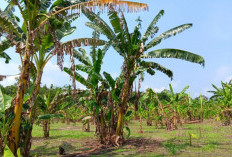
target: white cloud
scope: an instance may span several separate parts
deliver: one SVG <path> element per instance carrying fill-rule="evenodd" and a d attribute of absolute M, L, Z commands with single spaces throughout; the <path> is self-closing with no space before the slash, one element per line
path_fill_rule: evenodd
<path fill-rule="evenodd" d="M 227 66 L 222 66 L 218 68 L 216 72 L 218 76 L 219 75 L 225 75 L 229 73 L 230 71 L 231 73 L 232 68 Z"/>
<path fill-rule="evenodd" d="M 18 76 L 10 76 L 8 77 L 1 82 L 3 83 L 0 83 L 2 85 L 5 87 L 5 86 L 14 85 L 12 84 L 16 83 L 16 78 L 18 78 Z"/>
<path fill-rule="evenodd" d="M 178 89 L 180 84 L 181 84 L 181 81 L 179 80 L 175 81 L 171 81 L 171 83 L 173 90 L 177 89 L 176 90 Z M 168 88 L 169 90 L 169 86 L 168 84 Z"/>
<path fill-rule="evenodd" d="M 197 97 L 201 94 L 202 95 L 207 96 L 209 99 L 212 95 L 213 94 L 207 91 L 212 91 L 213 89 L 212 85 L 211 87 L 204 87 L 200 93 L 195 93 L 195 95 L 193 96 Z"/>
<path fill-rule="evenodd" d="M 56 86 L 62 86 L 67 84 L 71 84 L 71 81 L 69 81 L 69 77 L 64 71 L 63 73 L 57 64 L 56 66 L 56 64 L 52 62 L 48 62 L 45 67 L 42 79 L 42 84 L 47 84 L 45 85 L 50 86 L 52 84 Z"/>
<path fill-rule="evenodd" d="M 46 66 L 45 67 L 42 79 L 42 85 L 47 84 L 45 85 L 50 86 L 52 83 L 55 86 L 61 86 L 68 85 L 72 85 L 72 80 L 70 76 L 68 74 L 61 70 L 57 64 L 52 62 L 48 62 Z M 80 89 L 86 89 L 86 87 L 80 83 L 76 81 L 76 87 Z M 69 67 L 71 66 L 66 63 L 64 63 L 64 67 Z M 80 74 L 85 78 L 87 78 L 87 75 L 83 73 Z"/>
<path fill-rule="evenodd" d="M 154 88 L 153 90 L 158 93 L 159 93 L 166 89 L 165 87 L 160 87 L 162 88 Z"/>
<path fill-rule="evenodd" d="M 146 84 L 150 82 L 143 83 L 142 81 L 142 89 L 145 90 L 148 88 L 152 88 L 154 91 L 159 93 L 160 92 L 161 92 L 166 89 L 169 90 L 170 88 L 169 89 L 169 84 L 165 85 L 167 86 L 163 86 L 156 88 L 158 87 L 153 87 L 152 84 Z M 181 81 L 179 80 L 175 81 L 172 81 L 170 82 L 174 91 L 175 92 L 179 92 L 178 89 L 179 91 L 179 86 L 181 83 Z"/>
<path fill-rule="evenodd" d="M 47 63 L 44 70 L 42 78 L 42 85 L 46 84 L 48 87 L 52 84 L 56 86 L 72 85 L 72 80 L 71 80 L 69 75 L 64 72 L 60 70 L 59 66 L 57 64 L 50 61 L 50 62 Z M 10 64 L 5 64 L 4 62 L 0 62 L 0 75 L 14 75 L 19 73 L 19 69 L 18 68 L 19 66 L 20 65 L 13 62 L 8 63 Z M 0 81 L 0 84 L 4 86 L 12 85 L 12 84 L 16 83 L 16 78 L 19 76 L 11 76 L 9 77 L 8 77 L 2 81 Z M 76 82 L 77 86 L 77 88 L 84 89 L 86 89 L 84 85 L 83 85 L 78 82 Z M 67 63 L 64 63 L 64 67 L 69 67 L 71 66 Z M 86 78 L 88 76 L 85 74 L 80 74 Z"/>
<path fill-rule="evenodd" d="M 115 79 L 119 76 L 119 75 L 120 74 L 115 72 L 110 75 Z"/>
<path fill-rule="evenodd" d="M 213 82 L 221 82 L 219 81 L 227 82 L 231 80 L 232 78 L 232 67 L 226 66 L 222 66 L 220 67 L 216 70 L 216 74 L 214 78 L 213 77 Z"/>
<path fill-rule="evenodd" d="M 18 70 L 19 64 L 14 63 L 12 62 L 8 64 L 3 63 L 5 62 L 0 62 L 0 75 L 14 75 L 19 73 L 19 68 Z M 10 76 L 8 77 L 2 81 L 0 83 L 1 85 L 6 86 L 11 85 L 17 82 L 16 81 L 15 79 L 19 76 Z"/>
<path fill-rule="evenodd" d="M 3 63 L 5 62 L 0 62 L 0 74 L 5 75 L 11 75 L 19 73 L 19 68 L 18 70 L 19 64 L 14 63 L 12 62 L 8 64 Z"/>
<path fill-rule="evenodd" d="M 229 76 L 229 74 L 226 78 L 225 76 L 225 80 L 224 78 L 225 82 L 230 82 L 228 81 L 232 80 L 232 75 Z"/>

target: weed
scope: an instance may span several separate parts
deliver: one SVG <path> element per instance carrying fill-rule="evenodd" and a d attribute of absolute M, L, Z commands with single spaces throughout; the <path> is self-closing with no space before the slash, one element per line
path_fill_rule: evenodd
<path fill-rule="evenodd" d="M 176 145 L 172 143 L 168 143 L 164 144 L 164 145 L 169 153 L 172 155 L 176 155 L 176 154 L 178 151 L 178 149 Z"/>

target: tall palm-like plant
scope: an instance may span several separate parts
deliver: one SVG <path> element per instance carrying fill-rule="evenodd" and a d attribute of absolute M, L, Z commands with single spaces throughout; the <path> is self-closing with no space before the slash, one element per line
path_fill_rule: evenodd
<path fill-rule="evenodd" d="M 82 71 L 83 72 L 87 74 L 87 79 L 80 75 L 79 73 L 75 72 L 75 76 L 76 80 L 88 88 L 90 91 L 89 97 L 91 97 L 91 100 L 87 100 L 93 110 L 93 115 L 96 119 L 96 132 L 100 137 L 101 143 L 106 143 L 105 122 L 103 108 L 104 110 L 104 103 L 101 102 L 106 98 L 102 95 L 108 94 L 107 93 L 105 85 L 104 80 L 100 73 L 101 69 L 102 63 L 103 58 L 109 46 L 108 44 L 103 48 L 103 52 L 100 48 L 97 52 L 95 48 L 94 47 L 90 54 L 91 56 L 91 60 L 88 56 L 85 50 L 80 48 L 79 51 L 75 51 L 74 56 L 83 64 L 80 64 L 76 65 L 76 70 Z M 65 72 L 72 76 L 72 70 L 68 68 L 64 68 Z M 88 99 L 88 97 L 84 99 Z"/>
<path fill-rule="evenodd" d="M 185 91 L 190 87 L 188 86 L 186 86 L 181 92 L 176 94 L 177 93 L 174 93 L 173 89 L 171 84 L 169 84 L 170 90 L 170 92 L 167 92 L 167 96 L 169 97 L 170 101 L 168 102 L 170 105 L 168 109 L 167 107 L 167 113 L 168 111 L 169 118 L 166 122 L 166 126 L 167 130 L 170 130 L 177 129 L 178 124 L 181 124 L 180 118 L 180 114 L 183 104 L 181 104 L 181 99 L 182 101 L 185 95 Z"/>
<path fill-rule="evenodd" d="M 74 102 L 68 102 L 67 100 L 69 97 L 70 96 L 68 92 L 62 91 L 62 89 L 60 89 L 56 90 L 55 96 L 53 93 L 52 95 L 52 90 L 53 86 L 51 85 L 49 92 L 45 95 L 39 96 L 37 103 L 38 103 L 38 106 L 42 112 L 42 114 L 37 117 L 41 120 L 42 120 L 44 135 L 45 138 L 49 137 L 50 125 L 50 120 L 55 117 L 60 117 L 61 115 L 62 114 L 58 114 L 58 111 L 64 110 L 74 104 L 72 103 Z"/>
<path fill-rule="evenodd" d="M 158 109 L 158 104 L 156 99 L 156 95 L 155 91 L 150 88 L 148 88 L 145 93 L 147 95 L 148 95 L 146 102 L 146 112 L 145 110 L 147 120 L 147 124 L 148 126 L 152 126 L 152 119 L 155 118 L 156 120 L 158 116 L 159 118 Z"/>
<path fill-rule="evenodd" d="M 189 95 L 185 98 L 187 99 L 186 102 L 187 105 L 185 105 L 184 112 L 188 117 L 190 122 L 191 121 L 194 120 L 194 114 L 195 108 L 196 104 L 195 106 L 196 103 L 194 103 L 190 95 L 190 93 L 187 94 Z"/>
<path fill-rule="evenodd" d="M 214 85 L 211 85 L 214 87 L 215 91 L 208 91 L 214 94 L 210 99 L 215 100 L 217 101 L 221 109 L 221 113 L 219 113 L 219 114 L 224 125 L 230 125 L 231 123 L 232 114 L 231 110 L 232 104 L 232 86 L 231 82 L 227 83 L 225 83 L 221 82 L 221 88 L 219 88 Z"/>
<path fill-rule="evenodd" d="M 33 91 L 28 101 L 30 104 L 30 109 L 28 112 L 28 116 L 24 118 L 27 120 L 27 126 L 28 124 L 27 130 L 23 130 L 25 135 L 26 135 L 24 140 L 21 136 L 21 139 L 24 144 L 23 144 L 25 149 L 26 148 L 23 152 L 25 156 L 29 155 L 32 128 L 34 119 L 35 117 L 36 108 L 34 107 L 33 106 L 40 89 L 41 80 L 42 78 L 43 70 L 48 62 L 55 54 L 54 55 L 54 50 L 56 50 L 54 47 L 53 38 L 51 34 L 44 34 L 40 33 L 38 38 L 34 38 L 34 45 L 33 49 L 34 53 L 31 58 L 30 64 L 30 68 L 29 72 L 31 77 L 33 81 Z M 70 16 L 64 17 L 62 21 L 58 21 L 52 17 L 49 19 L 51 23 L 55 28 L 56 26 L 56 31 L 57 39 L 59 40 L 75 31 L 75 27 L 71 27 L 70 23 L 79 16 L 79 13 L 75 13 Z M 37 17 L 37 21 L 39 21 L 43 20 L 47 17 L 46 13 L 47 7 L 50 8 L 50 12 L 52 12 L 52 9 L 56 7 L 64 7 L 68 5 L 79 3 L 79 1 L 73 1 L 68 4 L 66 3 L 68 2 L 59 1 L 55 3 L 52 6 L 50 2 L 48 2 L 43 4 L 43 2 L 38 8 L 37 6 L 38 11 L 41 15 Z M 88 38 L 76 39 L 62 43 L 61 44 L 62 46 L 66 45 L 70 45 L 70 43 L 75 42 L 82 43 L 91 42 L 95 42 L 96 44 L 96 40 Z M 23 33 L 27 33 L 26 32 L 24 28 L 26 20 L 24 21 L 22 28 Z M 24 40 L 20 40 L 21 44 L 26 44 Z M 97 44 L 102 44 L 105 42 L 101 41 Z M 8 44 L 8 48 L 12 45 Z M 22 53 L 20 53 L 21 58 L 22 57 Z M 33 60 L 34 58 L 34 64 L 33 62 L 32 64 Z"/>
<path fill-rule="evenodd" d="M 189 121 L 198 120 L 200 120 L 202 122 L 204 118 L 204 109 L 206 108 L 205 103 L 206 105 L 206 98 L 200 94 L 200 96 L 194 99 L 191 98 L 190 95 L 189 93 L 187 97 L 186 95 L 186 101 L 187 99 L 186 104 L 187 104 L 183 109 L 184 111 L 182 115 L 187 118 L 186 115 L 186 113 L 189 119 Z"/>
<path fill-rule="evenodd" d="M 19 130 L 21 119 L 22 108 L 23 100 L 26 88 L 28 83 L 31 66 L 30 62 L 31 58 L 36 51 L 35 49 L 36 45 L 35 40 L 41 37 L 39 35 L 46 35 L 49 31 L 52 35 L 54 47 L 55 49 L 53 53 L 57 56 L 58 61 L 58 65 L 62 68 L 63 58 L 64 53 L 71 54 L 69 55 L 73 56 L 73 51 L 72 51 L 75 46 L 81 46 L 82 43 L 86 45 L 93 43 L 93 41 L 85 40 L 74 41 L 63 44 L 60 43 L 57 37 L 57 28 L 62 25 L 62 18 L 67 16 L 71 16 L 75 13 L 80 13 L 80 8 L 86 7 L 93 10 L 96 6 L 102 9 L 106 6 L 110 6 L 116 8 L 127 5 L 128 10 L 134 11 L 136 10 L 147 9 L 147 5 L 139 3 L 133 2 L 113 0 L 98 0 L 83 2 L 79 2 L 73 5 L 66 3 L 66 7 L 56 7 L 52 6 L 51 12 L 42 18 L 39 18 L 43 12 L 41 12 L 41 6 L 43 6 L 44 12 L 51 3 L 51 1 L 43 1 L 35 0 L 31 1 L 27 0 L 10 0 L 9 3 L 12 8 L 17 7 L 20 11 L 20 13 L 23 19 L 24 23 L 23 29 L 19 28 L 14 19 L 10 18 L 7 14 L 1 11 L 0 18 L 0 28 L 1 34 L 6 34 L 7 42 L 11 42 L 11 46 L 16 46 L 16 51 L 22 55 L 22 71 L 19 79 L 17 95 L 16 94 L 14 113 L 15 113 L 15 117 L 13 121 L 13 126 L 11 130 L 10 141 L 10 148 L 16 156 L 16 151 L 18 147 L 19 135 Z M 73 59 L 70 60 L 74 63 Z M 54 4 L 58 2 L 57 0 Z"/>
<path fill-rule="evenodd" d="M 148 27 L 143 36 L 141 36 L 140 30 L 140 25 L 137 25 L 132 33 L 130 33 L 124 16 L 122 12 L 118 12 L 111 8 L 109 12 L 109 18 L 113 29 L 102 19 L 91 12 L 87 10 L 84 10 L 84 14 L 88 17 L 91 22 L 87 22 L 86 25 L 98 31 L 106 36 L 112 43 L 113 48 L 123 57 L 124 61 L 122 73 L 123 73 L 125 80 L 121 94 L 120 99 L 121 97 L 120 104 L 121 102 L 120 109 L 118 115 L 118 121 L 116 133 L 118 137 L 117 140 L 122 134 L 123 122 L 126 111 L 126 106 L 130 91 L 133 82 L 132 78 L 135 66 L 139 63 L 141 67 L 149 68 L 149 72 L 150 71 L 154 72 L 154 70 L 159 69 L 165 73 L 169 74 L 168 73 L 167 69 L 160 65 L 154 62 L 147 62 L 142 59 L 149 58 L 173 58 L 180 59 L 199 64 L 204 65 L 204 59 L 200 56 L 193 53 L 182 50 L 176 49 L 163 49 L 148 51 L 152 48 L 161 43 L 162 40 L 168 38 L 181 32 L 191 27 L 193 24 L 185 24 L 174 28 L 169 30 L 154 38 L 154 36 L 157 32 L 158 28 L 156 24 L 160 18 L 164 13 L 162 9 Z M 152 40 L 149 41 L 150 37 Z"/>
<path fill-rule="evenodd" d="M 206 102 L 207 99 L 208 101 L 208 98 L 201 94 L 200 95 L 198 98 L 198 99 L 200 106 L 200 120 L 203 121 L 204 119 L 204 110 Z"/>

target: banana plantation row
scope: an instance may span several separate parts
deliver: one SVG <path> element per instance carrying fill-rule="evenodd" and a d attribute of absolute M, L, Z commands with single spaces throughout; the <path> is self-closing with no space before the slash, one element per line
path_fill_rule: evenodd
<path fill-rule="evenodd" d="M 26 157 L 30 155 L 33 124 L 39 122 L 43 124 L 45 137 L 49 137 L 49 127 L 51 118 L 78 120 L 84 118 L 88 127 L 89 115 L 93 118 L 96 125 L 96 133 L 102 144 L 118 146 L 123 143 L 123 129 L 129 131 L 124 122 L 134 117 L 146 118 L 150 125 L 153 119 L 158 124 L 165 126 L 169 130 L 177 129 L 183 119 L 192 121 L 198 119 L 210 118 L 220 114 L 222 120 L 226 119 L 225 124 L 228 124 L 231 117 L 229 106 L 230 96 L 225 98 L 221 89 L 216 88 L 215 98 L 207 102 L 203 97 L 193 100 L 184 93 L 188 86 L 180 94 L 175 94 L 170 84 L 170 90 L 157 94 L 150 88 L 144 93 L 139 92 L 144 73 L 154 75 L 156 70 L 160 71 L 172 79 L 173 75 L 172 71 L 155 62 L 145 60 L 149 58 L 171 58 L 184 60 L 204 66 L 204 60 L 201 56 L 187 51 L 176 49 L 152 49 L 162 41 L 179 33 L 191 27 L 193 24 L 184 24 L 157 35 L 159 29 L 156 23 L 165 14 L 162 9 L 151 22 L 145 32 L 141 32 L 142 21 L 138 19 L 135 28 L 128 28 L 127 22 L 122 11 L 133 12 L 148 10 L 148 5 L 141 3 L 115 0 L 73 1 L 59 0 L 54 2 L 50 0 L 43 1 L 39 0 L 9 0 L 6 8 L 0 11 L 0 56 L 8 63 L 12 54 L 5 52 L 11 47 L 15 48 L 15 52 L 20 56 L 21 60 L 20 76 L 17 82 L 17 88 L 12 87 L 10 97 L 3 93 L 9 91 L 7 87 L 0 92 L 1 146 L 1 153 L 12 153 L 16 156 L 22 155 Z M 52 88 L 48 91 L 41 89 L 41 81 L 46 64 L 56 55 L 58 66 L 72 78 L 73 88 L 60 89 Z M 102 70 L 103 59 L 110 46 L 123 58 L 120 75 L 113 79 L 110 73 Z M 81 15 L 86 16 L 89 20 L 85 25 L 93 29 L 93 38 L 79 38 L 61 42 L 75 31 L 76 27 L 70 24 Z M 70 55 L 71 67 L 63 67 L 64 55 Z M 96 11 L 104 12 L 104 9 L 108 14 L 110 25 Z M 81 91 L 76 89 L 76 80 L 88 89 Z M 230 92 L 231 84 L 223 84 L 223 90 Z M 91 46 L 91 51 L 87 52 L 83 46 Z M 79 71 L 86 73 L 87 77 L 82 76 Z M 139 79 L 137 89 L 135 83 L 135 79 Z M 20 16 L 15 13 L 15 9 L 19 10 Z M 100 39 L 101 36 L 105 36 L 107 40 Z M 1 81 L 7 76 L 1 76 Z M 218 100 L 218 103 L 210 103 Z"/>
<path fill-rule="evenodd" d="M 128 124 L 131 120 L 140 120 L 140 128 L 139 133 L 143 133 L 142 121 L 146 121 L 147 126 L 154 126 L 157 128 L 165 128 L 169 131 L 178 129 L 183 124 L 200 123 L 207 119 L 214 119 L 216 122 L 220 120 L 222 125 L 230 125 L 232 120 L 230 105 L 232 84 L 228 83 L 222 83 L 222 87 L 218 88 L 213 85 L 216 91 L 209 91 L 213 92 L 213 96 L 209 99 L 205 96 L 201 95 L 193 99 L 186 91 L 190 86 L 186 86 L 180 93 L 175 93 L 172 88 L 171 84 L 169 85 L 170 89 L 157 93 L 149 87 L 144 93 L 136 89 L 136 84 L 127 103 L 127 110 L 124 118 L 124 122 L 122 134 L 122 139 L 117 142 L 116 144 L 122 144 L 123 140 L 131 135 L 131 131 Z M 118 113 L 119 108 L 115 105 L 109 104 L 108 97 L 109 93 L 106 91 L 101 96 L 102 105 L 97 110 L 93 105 L 91 99 L 91 90 L 78 90 L 77 95 L 78 99 L 77 103 L 73 98 L 71 86 L 67 86 L 60 88 L 51 86 L 50 88 L 43 86 L 40 90 L 37 100 L 34 106 L 36 110 L 34 123 L 43 127 L 43 132 L 44 138 L 49 138 L 50 124 L 59 121 L 67 124 L 79 122 L 83 123 L 83 131 L 88 132 L 90 131 L 90 125 L 95 125 L 94 133 L 102 144 L 110 144 L 115 145 L 115 139 L 113 132 L 115 131 L 117 125 Z M 0 140 L 2 154 L 7 142 L 7 137 L 13 117 L 11 102 L 15 95 L 17 88 L 16 84 L 5 87 L 1 87 L 0 95 L 1 101 L 1 133 Z M 23 119 L 21 123 L 20 135 L 21 139 L 32 138 L 25 134 L 23 134 L 26 130 L 32 127 L 26 118 L 28 113 L 29 106 L 24 99 L 25 102 L 23 108 Z M 30 95 L 31 89 L 26 91 L 26 95 Z"/>

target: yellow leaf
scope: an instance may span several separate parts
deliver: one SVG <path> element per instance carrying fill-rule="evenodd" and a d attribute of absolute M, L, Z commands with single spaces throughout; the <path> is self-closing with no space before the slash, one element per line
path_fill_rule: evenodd
<path fill-rule="evenodd" d="M 198 138 L 195 134 L 191 134 L 192 137 L 196 139 L 198 139 Z"/>

